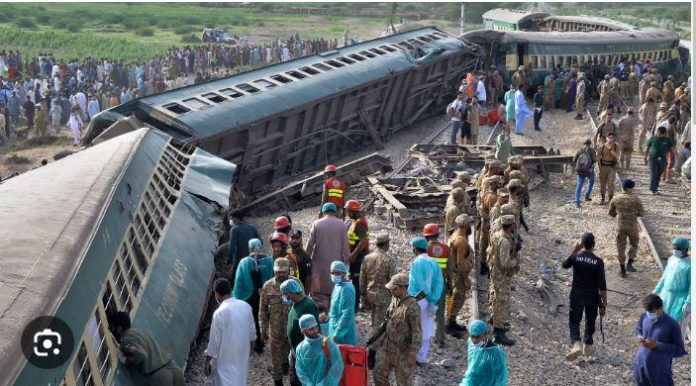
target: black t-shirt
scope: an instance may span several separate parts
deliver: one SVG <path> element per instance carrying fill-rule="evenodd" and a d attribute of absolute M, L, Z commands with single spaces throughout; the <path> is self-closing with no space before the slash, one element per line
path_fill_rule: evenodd
<path fill-rule="evenodd" d="M 587 297 L 588 300 L 594 297 L 599 298 L 599 292 L 607 290 L 603 260 L 599 257 L 588 251 L 582 251 L 581 253 L 569 256 L 563 263 L 562 267 L 566 269 L 573 267 L 573 277 L 571 291 L 571 296 L 576 296 Z"/>
<path fill-rule="evenodd" d="M 311 275 L 312 271 L 312 262 L 311 258 L 304 249 L 300 247 L 300 248 L 291 250 L 296 259 L 298 264 L 298 268 L 301 282 L 304 283 L 308 275 Z"/>

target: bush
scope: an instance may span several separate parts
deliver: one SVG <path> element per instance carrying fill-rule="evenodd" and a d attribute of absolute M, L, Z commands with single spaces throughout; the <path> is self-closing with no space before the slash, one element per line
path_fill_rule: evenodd
<path fill-rule="evenodd" d="M 56 19 L 52 21 L 52 26 L 57 29 L 67 29 L 69 24 L 66 20 L 60 19 Z"/>
<path fill-rule="evenodd" d="M 74 33 L 80 32 L 81 28 L 81 27 L 78 23 L 68 24 L 67 29 L 68 31 Z"/>
<path fill-rule="evenodd" d="M 30 18 L 24 17 L 20 17 L 22 18 L 17 19 L 16 24 L 19 28 L 27 28 L 32 29 L 37 27 L 37 26 L 34 20 Z"/>
<path fill-rule="evenodd" d="M 136 29 L 136 34 L 140 36 L 147 36 L 145 37 L 153 36 L 154 34 L 154 29 L 150 28 L 141 28 L 137 30 Z"/>
<path fill-rule="evenodd" d="M 175 34 L 180 35 L 185 35 L 191 33 L 195 31 L 194 27 L 189 25 L 180 25 L 174 29 Z"/>
<path fill-rule="evenodd" d="M 123 15 L 119 14 L 109 14 L 104 19 L 106 23 L 111 24 L 118 24 L 122 23 L 124 19 Z"/>
<path fill-rule="evenodd" d="M 32 162 L 29 158 L 15 154 L 11 154 L 13 155 L 8 156 L 6 160 L 6 163 L 19 165 L 20 164 L 27 164 Z"/>
<path fill-rule="evenodd" d="M 184 26 L 186 24 L 191 25 L 200 25 L 202 24 L 200 19 L 198 17 L 194 16 L 185 16 L 181 18 L 181 21 Z"/>
<path fill-rule="evenodd" d="M 189 35 L 183 36 L 181 40 L 182 43 L 200 43 L 201 41 L 201 39 L 197 36 L 195 34 L 191 34 Z"/>
<path fill-rule="evenodd" d="M 51 22 L 50 17 L 47 15 L 40 15 L 36 17 L 37 22 L 42 25 L 49 25 Z"/>

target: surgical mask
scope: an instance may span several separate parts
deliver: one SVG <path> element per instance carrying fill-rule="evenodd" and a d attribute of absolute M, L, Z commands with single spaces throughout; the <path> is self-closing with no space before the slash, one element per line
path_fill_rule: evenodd
<path fill-rule="evenodd" d="M 337 284 L 343 282 L 344 279 L 342 275 L 331 275 L 331 281 L 335 284 Z"/>
<path fill-rule="evenodd" d="M 481 348 L 485 347 L 486 341 L 485 339 L 481 339 L 478 343 L 474 343 L 472 339 L 470 338 L 469 337 L 469 342 L 476 347 Z"/>
<path fill-rule="evenodd" d="M 286 296 L 287 295 L 282 295 L 282 300 L 285 304 L 292 305 L 295 303 Z"/>
<path fill-rule="evenodd" d="M 309 342 L 313 342 L 318 340 L 322 338 L 321 334 L 318 333 L 312 336 L 308 335 L 305 335 L 306 340 Z"/>
<path fill-rule="evenodd" d="M 684 256 L 682 251 L 680 250 L 674 249 L 673 252 L 673 256 L 678 257 L 680 258 Z"/>
<path fill-rule="evenodd" d="M 654 321 L 657 319 L 657 314 L 656 312 L 652 312 L 646 311 L 646 316 L 649 320 Z"/>

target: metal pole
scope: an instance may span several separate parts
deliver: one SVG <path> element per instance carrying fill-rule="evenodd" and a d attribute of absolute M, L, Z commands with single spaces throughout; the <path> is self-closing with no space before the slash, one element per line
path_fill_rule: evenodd
<path fill-rule="evenodd" d="M 463 2 L 461 3 L 460 22 L 460 35 L 464 33 L 464 24 L 465 10 L 465 6 Z"/>

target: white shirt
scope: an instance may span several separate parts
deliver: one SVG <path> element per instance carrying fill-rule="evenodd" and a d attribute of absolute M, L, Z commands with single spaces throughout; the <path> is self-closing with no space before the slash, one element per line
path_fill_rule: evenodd
<path fill-rule="evenodd" d="M 451 104 L 451 105 L 455 112 L 459 111 L 461 108 L 464 102 L 458 99 L 455 99 Z M 451 121 L 461 121 L 461 119 L 455 115 L 454 114 L 451 118 Z"/>
<path fill-rule="evenodd" d="M 477 84 L 477 88 L 476 95 L 479 101 L 484 102 L 487 100 L 487 96 L 485 88 L 485 85 L 483 81 L 479 80 Z"/>
<path fill-rule="evenodd" d="M 255 341 L 256 331 L 251 306 L 245 302 L 234 298 L 229 298 L 222 302 L 213 314 L 209 342 L 205 353 L 212 358 L 212 372 L 207 380 L 215 386 L 240 386 L 247 385 L 248 372 L 250 355 L 250 342 Z"/>

